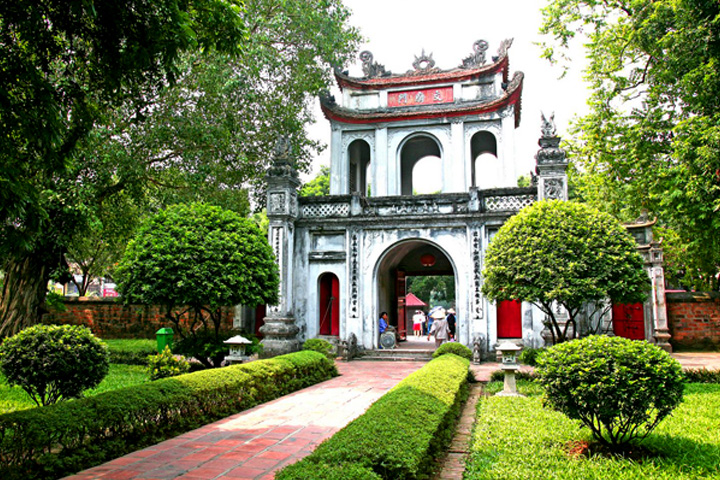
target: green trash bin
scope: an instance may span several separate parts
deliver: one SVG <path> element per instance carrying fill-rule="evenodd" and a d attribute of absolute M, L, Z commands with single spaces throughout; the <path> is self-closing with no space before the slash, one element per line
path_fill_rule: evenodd
<path fill-rule="evenodd" d="M 156 333 L 158 354 L 162 352 L 167 345 L 172 351 L 173 343 L 173 329 L 168 327 L 159 329 Z"/>

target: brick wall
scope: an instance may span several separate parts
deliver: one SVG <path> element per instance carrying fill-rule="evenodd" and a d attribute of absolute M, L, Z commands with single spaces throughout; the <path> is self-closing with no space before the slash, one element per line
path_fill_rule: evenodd
<path fill-rule="evenodd" d="M 720 293 L 690 292 L 668 292 L 666 296 L 668 319 L 670 332 L 672 336 L 671 341 L 674 348 L 683 347 L 703 348 L 720 347 Z"/>
<path fill-rule="evenodd" d="M 89 327 L 94 334 L 101 338 L 154 338 L 158 329 L 175 326 L 164 317 L 164 311 L 160 306 L 124 305 L 116 298 L 65 297 L 66 312 L 61 312 L 53 310 L 42 318 L 44 323 L 82 325 Z M 234 308 L 225 308 L 223 314 L 223 327 L 233 328 Z"/>

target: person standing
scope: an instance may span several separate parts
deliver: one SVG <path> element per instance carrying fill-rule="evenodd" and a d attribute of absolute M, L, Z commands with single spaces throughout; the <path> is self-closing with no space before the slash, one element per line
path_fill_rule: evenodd
<path fill-rule="evenodd" d="M 456 333 L 456 315 L 455 309 L 451 308 L 447 310 L 447 315 L 446 320 L 448 325 L 449 333 L 449 339 L 454 341 Z"/>
<path fill-rule="evenodd" d="M 418 337 L 422 335 L 422 328 L 425 317 L 422 311 L 417 310 L 412 318 L 413 322 L 413 332 L 414 336 Z"/>
<path fill-rule="evenodd" d="M 433 321 L 427 338 L 429 342 L 431 336 L 435 337 L 436 348 L 449 339 L 449 330 L 446 318 L 446 313 L 445 309 L 440 307 L 433 311 L 430 316 Z"/>

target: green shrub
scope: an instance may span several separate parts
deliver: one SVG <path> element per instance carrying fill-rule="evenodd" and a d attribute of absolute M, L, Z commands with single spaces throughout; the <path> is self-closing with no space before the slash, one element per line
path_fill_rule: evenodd
<path fill-rule="evenodd" d="M 190 369 L 189 363 L 183 358 L 176 358 L 173 354 L 167 344 L 161 354 L 147 356 L 148 373 L 151 380 L 157 380 L 163 378 L 172 377 L 187 373 Z"/>
<path fill-rule="evenodd" d="M 515 372 L 515 377 L 517 381 L 535 381 L 536 377 L 534 373 L 525 371 L 519 370 Z M 496 370 L 491 373 L 490 379 L 491 383 L 496 381 L 503 382 L 504 380 L 504 370 Z"/>
<path fill-rule="evenodd" d="M 597 441 L 612 448 L 616 448 L 633 441 L 642 439 L 681 402 L 683 391 L 683 374 L 680 364 L 661 349 L 644 341 L 634 341 L 618 337 L 590 336 L 583 339 L 560 344 L 549 348 L 539 359 L 535 372 L 546 393 L 546 404 L 571 418 L 579 420 L 590 429 Z"/>
<path fill-rule="evenodd" d="M 302 349 L 305 350 L 315 351 L 322 354 L 331 359 L 335 358 L 334 349 L 333 345 L 329 342 L 325 340 L 316 338 L 306 340 L 303 344 Z"/>
<path fill-rule="evenodd" d="M 700 368 L 696 369 L 688 369 L 684 371 L 684 378 L 687 383 L 709 383 L 720 384 L 720 370 L 709 370 L 705 368 Z"/>
<path fill-rule="evenodd" d="M 316 352 L 298 352 L 269 359 L 217 369 L 205 370 L 111 391 L 75 401 L 0 415 L 0 478 L 6 480 L 44 478 L 58 478 L 127 453 L 289 393 L 338 375 L 335 364 Z"/>
<path fill-rule="evenodd" d="M 467 347 L 457 342 L 446 342 L 439 346 L 433 353 L 432 358 L 437 358 L 442 355 L 447 354 L 454 354 L 468 360 L 472 360 L 472 351 Z"/>
<path fill-rule="evenodd" d="M 425 478 L 429 475 L 435 458 L 444 452 L 454 433 L 454 426 L 468 392 L 467 374 L 469 361 L 449 353 L 433 360 L 419 370 L 410 375 L 377 401 L 363 414 L 320 445 L 314 452 L 299 462 L 311 466 L 297 466 L 289 472 L 283 471 L 277 474 L 282 480 L 317 478 L 323 477 L 304 476 L 304 472 L 313 471 L 312 465 L 359 465 L 372 470 L 382 478 L 409 479 Z"/>
<path fill-rule="evenodd" d="M 530 366 L 537 366 L 537 359 L 540 354 L 545 351 L 545 348 L 525 348 L 520 352 L 519 359 L 520 363 Z"/>
<path fill-rule="evenodd" d="M 87 327 L 66 325 L 38 325 L 28 328 L 5 340 L 0 347 L 0 368 L 10 385 L 18 385 L 29 394 L 37 405 L 49 405 L 64 399 L 80 397 L 84 390 L 97 386 L 109 371 L 108 349 Z"/>
<path fill-rule="evenodd" d="M 334 480 L 382 480 L 382 478 L 370 469 L 361 465 L 350 463 L 335 465 L 318 464 L 312 463 L 298 462 L 283 469 L 274 476 L 275 480 L 311 479 Z"/>

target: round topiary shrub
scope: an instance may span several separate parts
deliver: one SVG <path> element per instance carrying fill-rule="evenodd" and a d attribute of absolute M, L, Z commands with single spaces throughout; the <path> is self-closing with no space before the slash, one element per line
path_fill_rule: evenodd
<path fill-rule="evenodd" d="M 335 358 L 334 349 L 333 345 L 329 342 L 325 340 L 316 338 L 314 339 L 309 339 L 304 342 L 302 348 L 304 350 L 308 350 L 315 351 L 324 355 L 328 358 L 331 359 Z"/>
<path fill-rule="evenodd" d="M 628 443 L 645 438 L 682 400 L 683 390 L 683 374 L 680 364 L 661 349 L 644 341 L 634 341 L 619 337 L 592 336 L 550 347 L 537 361 L 536 374 L 546 393 L 546 404 L 588 427 L 597 441 L 614 450 Z"/>
<path fill-rule="evenodd" d="M 0 347 L 0 368 L 10 385 L 17 385 L 24 389 L 38 405 L 49 405 L 64 399 L 80 397 L 83 391 L 98 385 L 109 372 L 109 354 L 107 346 L 94 336 L 88 328 L 80 326 L 37 325 L 28 328 L 5 340 Z"/>
<path fill-rule="evenodd" d="M 467 347 L 457 342 L 446 342 L 439 346 L 435 351 L 432 356 L 432 358 L 436 358 L 442 355 L 451 353 L 459 356 L 468 360 L 472 360 L 472 351 Z"/>

